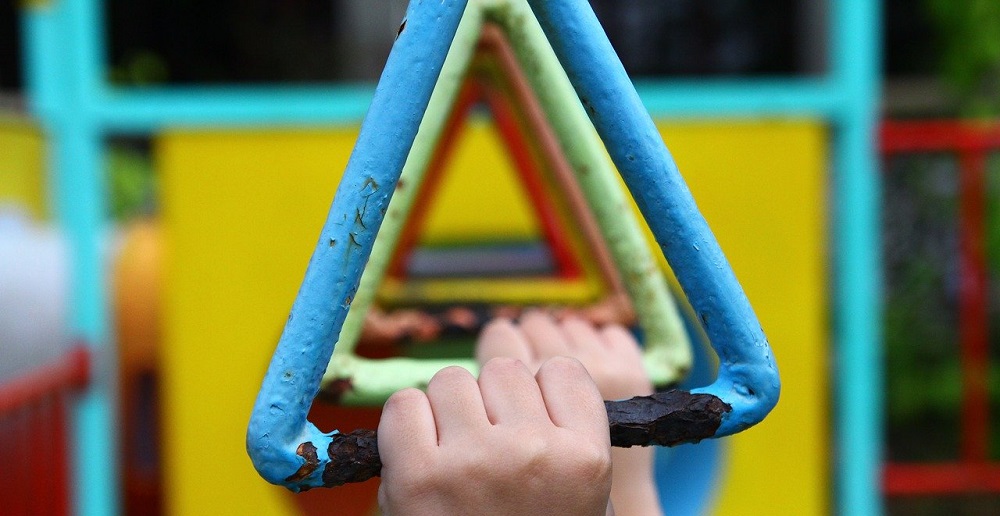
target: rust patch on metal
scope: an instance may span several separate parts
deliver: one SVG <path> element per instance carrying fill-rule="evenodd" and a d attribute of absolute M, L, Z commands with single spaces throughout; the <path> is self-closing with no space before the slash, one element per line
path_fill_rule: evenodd
<path fill-rule="evenodd" d="M 328 449 L 329 460 L 323 472 L 323 486 L 328 487 L 335 487 L 351 482 L 361 482 L 380 475 L 382 466 L 378 450 L 376 431 L 367 429 L 359 429 L 347 434 L 334 434 Z"/>
<path fill-rule="evenodd" d="M 310 442 L 304 442 L 299 445 L 295 453 L 306 461 L 296 472 L 285 479 L 285 482 L 298 482 L 303 480 L 313 473 L 319 467 L 319 461 L 317 453 L 317 448 Z"/>
<path fill-rule="evenodd" d="M 345 394 L 353 390 L 352 378 L 337 378 L 322 386 L 316 398 L 325 403 L 340 404 Z"/>
<path fill-rule="evenodd" d="M 668 446 L 699 441 L 706 438 L 714 437 L 723 417 L 732 410 L 731 406 L 712 394 L 695 394 L 678 389 L 619 401 L 605 401 L 610 427 L 611 445 L 619 447 L 659 445 Z M 378 453 L 377 436 L 374 430 L 360 429 L 347 434 L 334 434 L 328 448 L 329 461 L 325 466 L 322 477 L 324 486 L 333 487 L 352 482 L 362 482 L 380 474 L 382 464 Z"/>
<path fill-rule="evenodd" d="M 610 424 L 611 441 L 613 446 L 622 447 L 658 445 L 665 446 L 673 446 L 684 443 L 692 443 L 714 436 L 721 423 L 723 416 L 732 410 L 731 406 L 712 394 L 693 394 L 686 391 L 672 390 L 647 396 L 637 397 L 628 400 L 605 402 Z"/>

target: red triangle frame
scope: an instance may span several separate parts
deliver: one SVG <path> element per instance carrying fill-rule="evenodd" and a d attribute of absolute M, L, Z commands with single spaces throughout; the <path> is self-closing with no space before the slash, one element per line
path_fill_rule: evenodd
<path fill-rule="evenodd" d="M 389 267 L 387 277 L 405 281 L 407 257 L 417 245 L 435 195 L 443 180 L 448 163 L 470 112 L 478 103 L 485 103 L 493 116 L 496 128 L 531 203 L 556 267 L 555 279 L 577 280 L 593 274 L 592 267 L 585 266 L 581 251 L 571 240 L 568 216 L 574 217 L 573 224 L 583 228 L 581 240 L 597 261 L 598 274 L 610 292 L 623 293 L 624 287 L 602 237 L 570 170 L 553 139 L 535 133 L 552 133 L 531 92 L 503 32 L 494 26 L 486 25 L 472 65 L 453 107 L 399 240 Z M 553 154 L 558 154 L 562 163 L 553 163 Z M 561 175 L 556 172 L 560 166 L 564 169 Z"/>

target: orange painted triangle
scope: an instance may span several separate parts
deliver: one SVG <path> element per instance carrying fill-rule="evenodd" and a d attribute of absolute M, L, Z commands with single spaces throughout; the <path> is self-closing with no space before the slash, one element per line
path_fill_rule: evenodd
<path fill-rule="evenodd" d="M 487 24 L 465 81 L 446 124 L 396 248 L 388 272 L 388 278 L 405 281 L 407 259 L 418 245 L 430 208 L 445 177 L 448 163 L 470 114 L 477 105 L 485 104 L 491 113 L 498 133 L 536 217 L 543 240 L 551 253 L 555 277 L 571 281 L 592 276 L 615 294 L 624 294 L 624 287 L 607 247 L 559 144 L 502 31 L 497 27 Z"/>

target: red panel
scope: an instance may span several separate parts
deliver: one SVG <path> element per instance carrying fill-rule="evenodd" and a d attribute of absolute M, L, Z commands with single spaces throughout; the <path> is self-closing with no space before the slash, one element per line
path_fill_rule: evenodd
<path fill-rule="evenodd" d="M 67 393 L 63 392 L 54 394 L 55 407 L 53 412 L 51 429 L 53 438 L 51 442 L 52 455 L 54 459 L 50 473 L 52 484 L 48 497 L 52 500 L 52 514 L 65 515 L 70 514 L 70 474 L 69 470 L 70 454 L 68 420 L 68 414 L 69 406 Z"/>
<path fill-rule="evenodd" d="M 26 492 L 30 509 L 28 514 L 52 514 L 51 501 L 48 497 L 49 483 L 49 466 L 54 463 L 51 451 L 49 434 L 52 423 L 52 408 L 51 397 L 46 397 L 25 408 L 27 419 L 26 427 L 28 431 L 27 439 L 25 448 L 27 457 L 24 466 L 28 479 L 28 488 Z"/>
<path fill-rule="evenodd" d="M 936 495 L 945 495 L 979 493 L 1000 493 L 1000 465 L 992 464 L 956 464 L 889 464 L 885 466 L 883 489 L 888 496 Z"/>
<path fill-rule="evenodd" d="M 30 415 L 31 406 L 23 406 L 13 411 L 9 418 L 11 422 L 10 432 L 4 437 L 12 442 L 11 461 L 4 466 L 9 471 L 10 491 L 9 500 L 11 504 L 7 507 L 11 514 L 28 514 L 29 488 L 30 487 L 28 466 L 30 461 L 30 457 L 27 450 L 30 431 L 28 427 L 28 419 Z"/>

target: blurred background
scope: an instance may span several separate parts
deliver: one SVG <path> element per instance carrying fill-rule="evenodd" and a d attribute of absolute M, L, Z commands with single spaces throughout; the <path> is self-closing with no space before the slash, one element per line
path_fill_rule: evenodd
<path fill-rule="evenodd" d="M 35 0 L 0 3 L 0 462 L 0 506 L 4 514 L 313 514 L 371 514 L 375 485 L 294 496 L 259 479 L 242 449 L 250 408 L 406 7 L 400 0 L 223 0 L 215 1 Z M 681 466 L 665 452 L 658 463 L 667 514 L 997 514 L 1000 510 L 1000 280 L 1000 2 L 988 0 L 590 0 L 760 316 L 784 376 L 782 399 L 773 415 L 748 433 L 685 451 L 699 467 Z M 457 139 L 444 184 L 420 244 L 427 248 L 493 241 L 546 244 L 513 169 L 510 144 L 497 134 L 488 108 L 476 108 Z M 315 417 L 332 428 L 377 425 L 378 409 L 317 408 Z M 471 200 L 461 198 L 461 170 L 495 171 L 496 188 Z M 469 208 L 510 214 L 472 227 L 454 222 L 476 217 Z M 712 357 L 701 357 L 707 375 L 692 382 L 710 383 Z"/>

